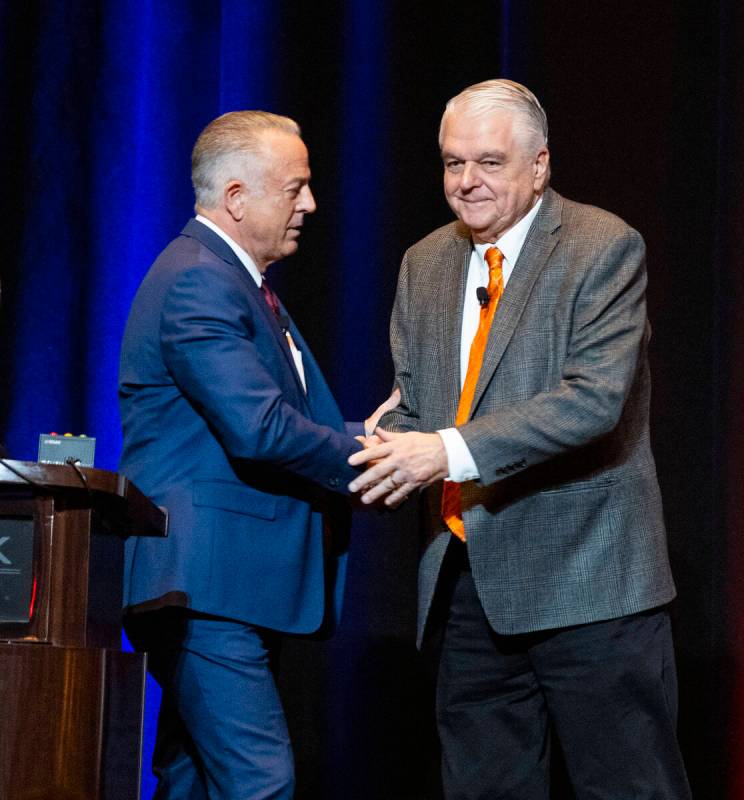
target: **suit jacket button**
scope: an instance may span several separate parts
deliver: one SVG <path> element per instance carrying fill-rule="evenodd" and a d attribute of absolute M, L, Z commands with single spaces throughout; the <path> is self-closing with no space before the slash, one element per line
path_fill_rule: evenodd
<path fill-rule="evenodd" d="M 336 488 L 339 484 L 339 479 L 336 477 L 333 477 L 329 478 L 328 482 L 330 486 Z"/>

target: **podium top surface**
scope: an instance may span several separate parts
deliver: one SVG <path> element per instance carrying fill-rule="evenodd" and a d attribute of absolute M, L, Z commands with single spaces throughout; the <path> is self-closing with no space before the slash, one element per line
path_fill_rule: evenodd
<path fill-rule="evenodd" d="M 167 532 L 167 512 L 154 504 L 125 476 L 105 470 L 88 467 L 74 467 L 70 465 L 57 465 L 2 459 L 0 463 L 0 495 L 22 491 L 31 491 L 36 495 L 76 494 L 89 499 L 91 508 L 102 515 L 107 526 L 115 533 L 123 536 L 134 535 L 165 536 Z"/>

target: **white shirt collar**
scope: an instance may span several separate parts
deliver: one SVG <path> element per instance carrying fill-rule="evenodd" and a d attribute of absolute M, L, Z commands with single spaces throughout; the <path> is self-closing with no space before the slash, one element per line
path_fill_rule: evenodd
<path fill-rule="evenodd" d="M 530 228 L 539 210 L 543 199 L 542 195 L 528 213 L 509 229 L 494 243 L 475 244 L 475 248 L 481 260 L 484 260 L 485 253 L 490 247 L 495 246 L 501 250 L 508 265 L 513 269 L 520 254 Z"/>
<path fill-rule="evenodd" d="M 248 253 L 217 225 L 212 221 L 198 213 L 195 218 L 223 239 L 233 251 L 240 261 L 245 267 L 254 280 L 258 287 L 260 287 L 263 279 L 262 275 Z"/>

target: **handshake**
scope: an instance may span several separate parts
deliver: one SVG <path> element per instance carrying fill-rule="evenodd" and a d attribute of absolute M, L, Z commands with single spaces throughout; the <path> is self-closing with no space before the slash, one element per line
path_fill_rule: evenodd
<path fill-rule="evenodd" d="M 356 437 L 365 448 L 351 455 L 348 460 L 350 465 L 366 469 L 349 484 L 349 490 L 357 495 L 364 505 L 379 503 L 390 509 L 396 508 L 415 490 L 444 478 L 448 475 L 448 461 L 443 441 L 438 433 L 407 432 L 403 433 L 390 432 L 378 427 L 377 423 L 384 413 L 398 407 L 401 392 L 396 387 L 388 399 L 383 402 L 364 423 L 366 435 Z"/>

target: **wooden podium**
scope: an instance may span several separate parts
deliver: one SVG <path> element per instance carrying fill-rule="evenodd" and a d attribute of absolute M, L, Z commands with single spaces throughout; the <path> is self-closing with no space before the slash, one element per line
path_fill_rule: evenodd
<path fill-rule="evenodd" d="M 0 464 L 0 800 L 137 800 L 139 796 L 145 656 L 120 650 L 124 538 L 133 535 L 166 536 L 167 516 L 123 476 L 97 469 L 4 460 Z"/>

